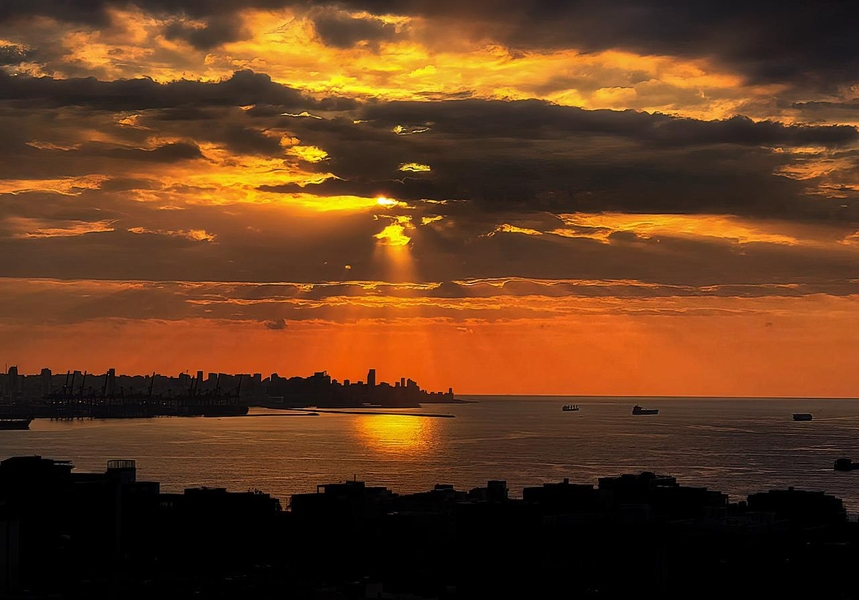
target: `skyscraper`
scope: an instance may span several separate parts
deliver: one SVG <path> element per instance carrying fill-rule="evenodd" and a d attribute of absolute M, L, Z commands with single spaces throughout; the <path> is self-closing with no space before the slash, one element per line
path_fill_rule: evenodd
<path fill-rule="evenodd" d="M 43 368 L 40 373 L 41 387 L 41 392 L 43 397 L 47 396 L 52 393 L 52 374 L 51 369 L 47 368 Z"/>
<path fill-rule="evenodd" d="M 115 368 L 109 368 L 109 369 L 106 375 L 105 392 L 108 397 L 112 397 L 116 395 L 116 372 Z"/>

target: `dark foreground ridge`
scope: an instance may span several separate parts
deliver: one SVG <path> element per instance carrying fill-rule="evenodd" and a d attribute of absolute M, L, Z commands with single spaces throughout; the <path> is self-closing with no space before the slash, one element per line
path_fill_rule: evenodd
<path fill-rule="evenodd" d="M 856 590 L 853 569 L 859 556 L 858 524 L 848 521 L 841 500 L 823 493 L 786 489 L 750 495 L 746 502 L 732 503 L 720 492 L 679 485 L 674 478 L 647 473 L 601 478 L 597 486 L 564 482 L 523 489 L 522 499 L 510 499 L 504 480 L 465 492 L 444 484 L 424 493 L 402 495 L 357 481 L 319 486 L 316 493 L 293 495 L 288 507 L 259 490 L 238 493 L 209 488 L 186 489 L 182 494 L 161 493 L 157 482 L 137 482 L 135 461 L 111 460 L 105 473 L 74 473 L 71 463 L 24 455 L 0 462 L 0 595 L 18 598 L 495 598 L 757 598 L 762 597 L 853 598 Z"/>
<path fill-rule="evenodd" d="M 209 373 L 206 378 L 201 370 L 194 376 L 184 372 L 175 377 L 160 375 L 117 375 L 114 369 L 95 375 L 77 371 L 56 375 L 46 368 L 37 375 L 21 375 L 14 365 L 4 374 L 0 373 L 0 417 L 57 418 L 137 418 L 161 416 L 244 416 L 252 405 L 273 408 L 417 408 L 426 403 L 458 403 L 452 389 L 442 392 L 430 392 L 422 389 L 414 380 L 403 377 L 392 385 L 386 382 L 377 383 L 375 369 L 368 370 L 367 381 L 335 380 L 324 370 L 307 377 L 280 377 L 276 372 L 265 378 L 260 373 L 248 374 Z"/>

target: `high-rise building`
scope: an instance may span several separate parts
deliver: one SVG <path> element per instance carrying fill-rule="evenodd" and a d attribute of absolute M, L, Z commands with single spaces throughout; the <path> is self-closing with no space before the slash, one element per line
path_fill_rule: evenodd
<path fill-rule="evenodd" d="M 52 374 L 51 369 L 47 368 L 43 368 L 40 373 L 41 387 L 41 392 L 43 397 L 50 395 L 52 392 Z"/>
<path fill-rule="evenodd" d="M 372 389 L 376 386 L 376 373 L 375 369 L 370 369 L 368 373 L 367 379 L 367 383 L 368 387 Z"/>
<path fill-rule="evenodd" d="M 20 384 L 17 366 L 12 366 L 8 368 L 6 380 L 6 389 L 5 391 L 8 395 L 10 399 L 16 399 L 20 391 Z"/>
<path fill-rule="evenodd" d="M 109 368 L 107 375 L 107 379 L 105 389 L 107 397 L 112 397 L 116 395 L 116 372 L 115 368 Z"/>

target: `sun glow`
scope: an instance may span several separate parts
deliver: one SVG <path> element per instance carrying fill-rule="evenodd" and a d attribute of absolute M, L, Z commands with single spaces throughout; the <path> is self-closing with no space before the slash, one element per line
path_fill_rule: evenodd
<path fill-rule="evenodd" d="M 405 232 L 413 233 L 416 229 L 409 216 L 398 216 L 394 217 L 379 217 L 391 219 L 391 223 L 383 228 L 380 232 L 373 236 L 377 239 L 373 260 L 383 265 L 385 280 L 401 282 L 415 282 L 416 278 L 414 258 L 411 251 L 412 236 Z"/>
<path fill-rule="evenodd" d="M 431 166 L 424 164 L 412 162 L 410 163 L 404 163 L 399 166 L 399 170 L 405 172 L 431 172 Z"/>
<path fill-rule="evenodd" d="M 396 200 L 381 196 L 377 197 L 376 201 L 378 205 L 386 207 L 393 207 L 398 205 L 400 203 Z"/>
<path fill-rule="evenodd" d="M 403 225 L 395 223 L 387 226 L 379 233 L 374 236 L 378 240 L 380 244 L 388 246 L 406 246 L 411 240 L 410 236 L 405 235 L 405 230 Z"/>
<path fill-rule="evenodd" d="M 356 417 L 354 422 L 356 431 L 364 445 L 373 451 L 389 454 L 396 454 L 401 456 L 420 455 L 429 452 L 434 445 L 439 435 L 439 424 L 437 419 L 403 415 L 368 415 Z"/>
<path fill-rule="evenodd" d="M 315 146 L 304 146 L 298 145 L 290 148 L 288 153 L 293 155 L 304 161 L 312 163 L 317 163 L 326 160 L 329 156 L 327 152 Z"/>

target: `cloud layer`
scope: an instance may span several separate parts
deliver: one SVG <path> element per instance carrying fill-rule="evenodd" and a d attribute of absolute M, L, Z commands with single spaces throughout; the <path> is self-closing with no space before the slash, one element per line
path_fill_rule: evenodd
<path fill-rule="evenodd" d="M 93 328 L 95 340 L 116 323 L 192 323 L 191 329 L 233 327 L 263 336 L 311 335 L 312 323 L 348 327 L 371 323 L 390 331 L 442 324 L 454 336 L 509 322 L 527 338 L 555 319 L 572 333 L 590 316 L 609 319 L 618 337 L 628 323 L 647 323 L 649 339 L 671 354 L 653 319 L 677 319 L 670 332 L 690 348 L 692 329 L 718 347 L 723 319 L 768 319 L 797 309 L 803 328 L 823 323 L 828 351 L 855 358 L 859 349 L 838 337 L 839 322 L 846 330 L 859 276 L 859 38 L 853 33 L 857 9 L 846 3 L 605 2 L 361 0 L 355 1 L 227 0 L 35 0 L 0 5 L 0 132 L 0 303 L 9 333 L 24 324 L 49 337 L 61 327 Z M 553 337 L 552 353 L 567 346 Z M 692 316 L 709 325 L 690 328 Z"/>

